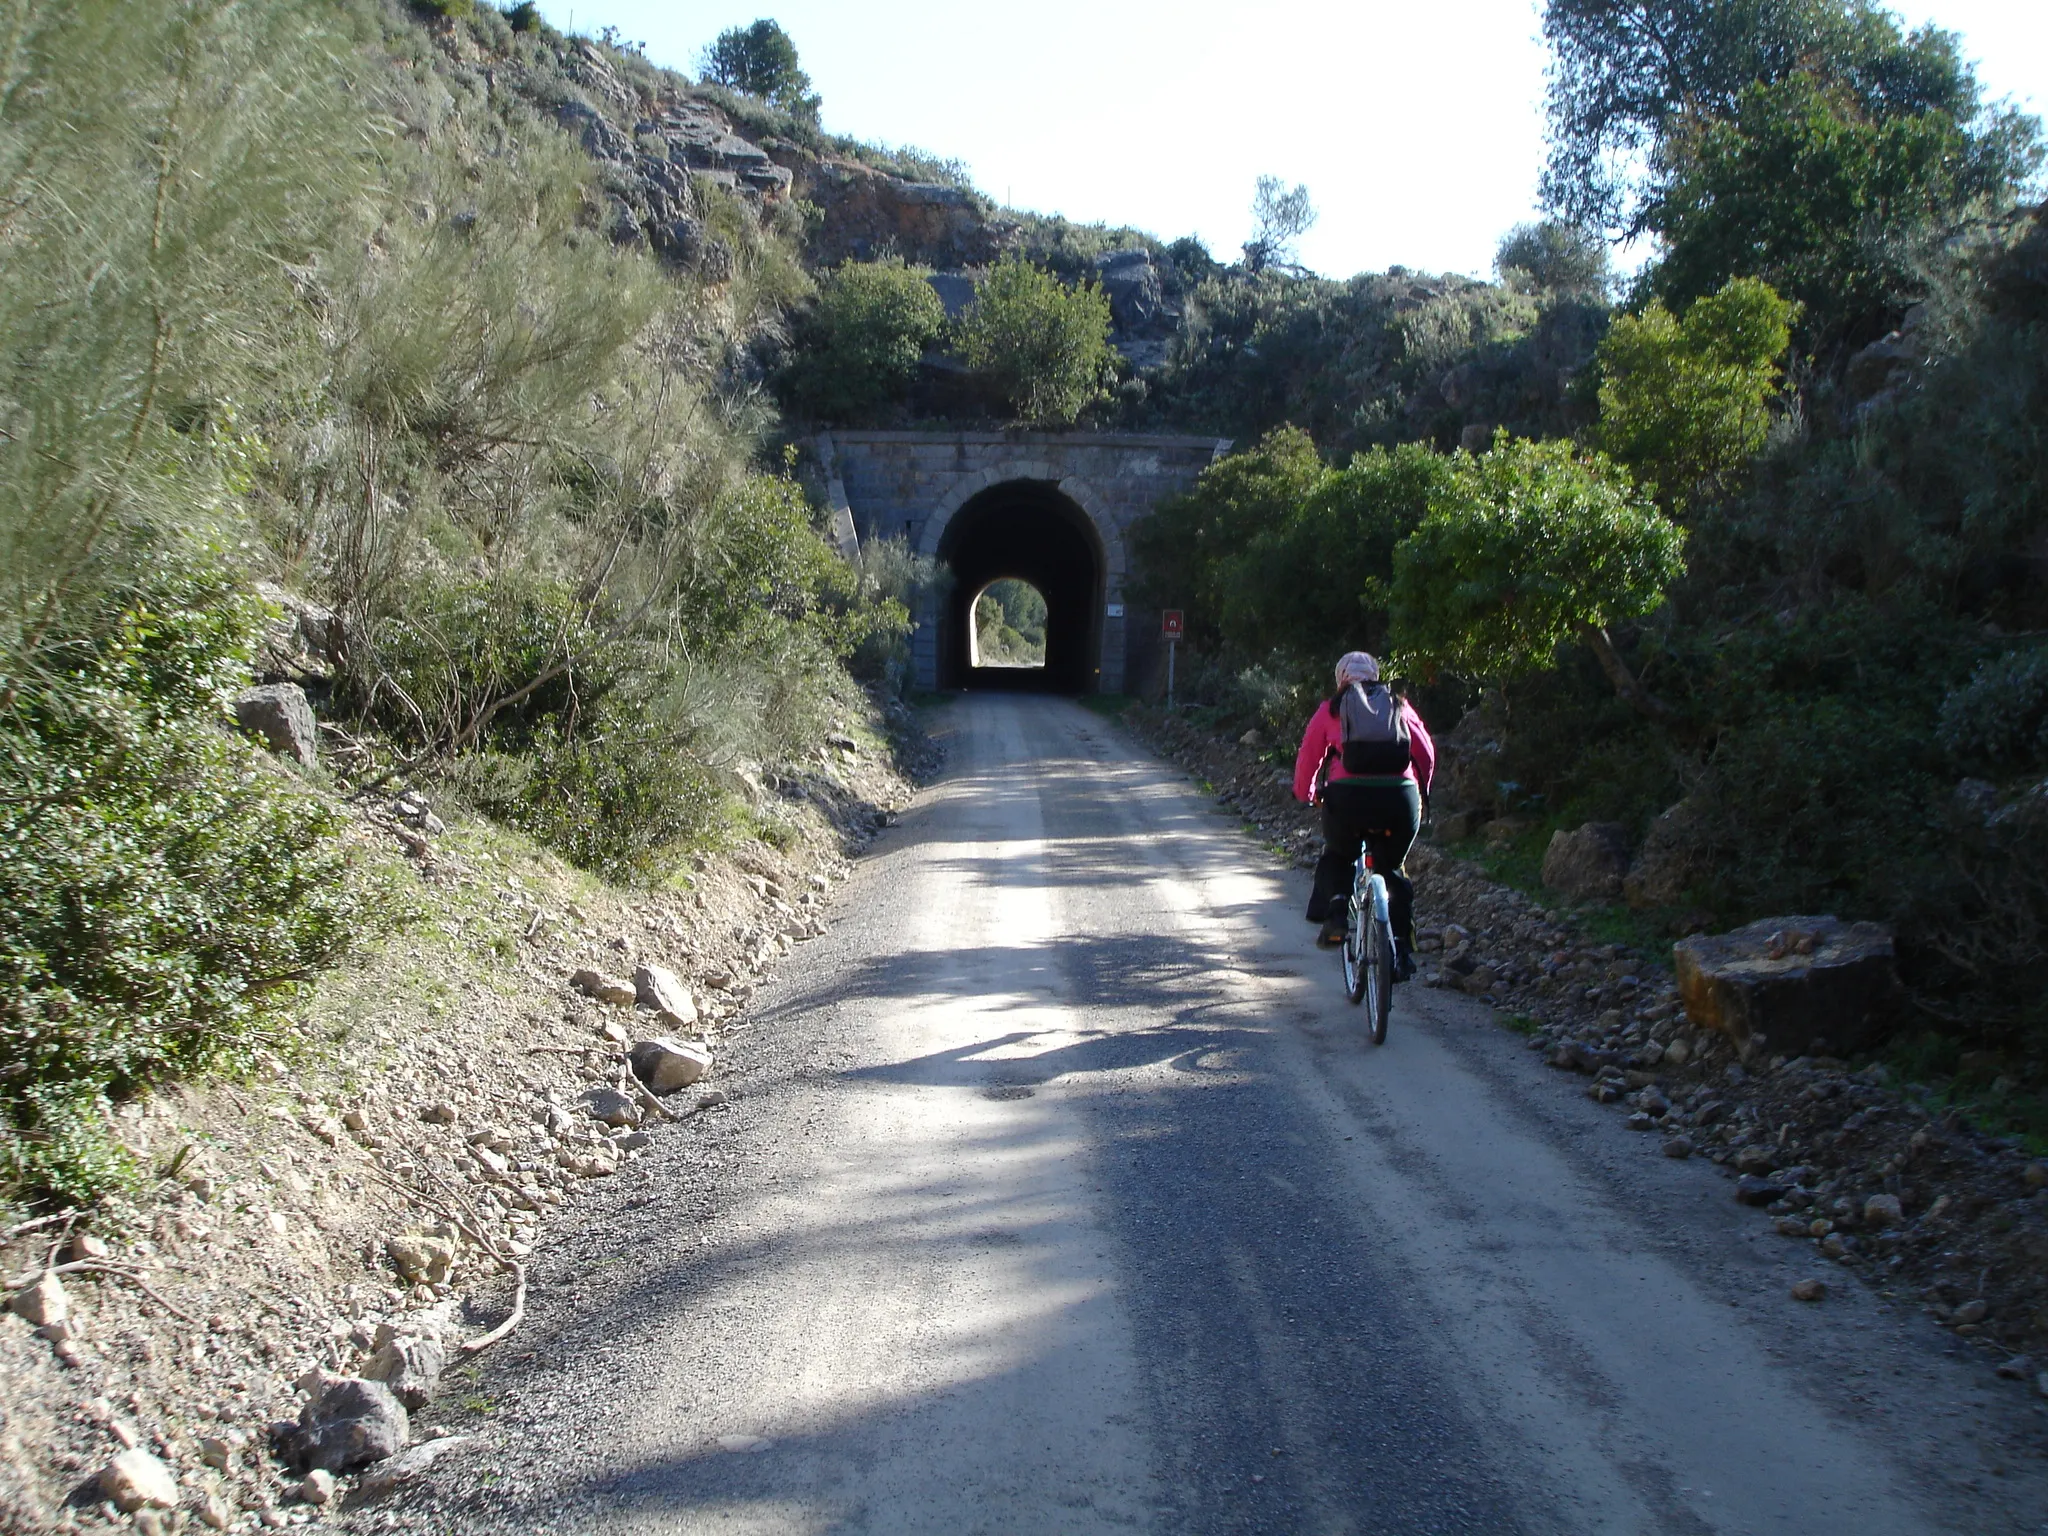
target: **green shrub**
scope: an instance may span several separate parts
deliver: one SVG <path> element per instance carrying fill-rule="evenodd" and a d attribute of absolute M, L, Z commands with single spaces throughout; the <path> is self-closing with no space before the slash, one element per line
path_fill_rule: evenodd
<path fill-rule="evenodd" d="M 845 263 L 822 279 L 816 304 L 803 321 L 794 360 L 784 379 L 784 395 L 796 410 L 829 421 L 869 425 L 906 397 L 925 349 L 945 328 L 945 308 L 927 279 L 926 271 L 897 261 Z"/>
<path fill-rule="evenodd" d="M 1725 494 L 1764 445 L 1798 307 L 1758 280 L 1737 278 L 1691 304 L 1681 320 L 1655 301 L 1639 315 L 1617 317 L 1600 347 L 1600 444 L 1675 505 Z"/>
<path fill-rule="evenodd" d="M 0 938 L 0 1095 L 7 1126 L 0 1183 L 72 1199 L 90 1199 L 120 1168 L 101 1131 L 104 1102 L 163 1080 L 245 1060 L 252 1048 L 298 1038 L 287 1010 L 298 988 L 349 948 L 359 906 L 336 835 L 342 817 L 234 739 L 225 728 L 224 684 L 246 669 L 258 613 L 252 604 L 191 584 L 130 595 L 98 633 L 73 633 L 48 649 L 59 665 L 25 685 L 0 729 L 0 908 L 10 915 Z"/>
<path fill-rule="evenodd" d="M 574 736 L 550 735 L 534 741 L 521 754 L 488 751 L 460 765 L 457 781 L 467 800 L 493 818 L 526 833 L 579 866 L 620 884 L 655 884 L 673 867 L 675 849 L 701 841 L 718 820 L 721 798 L 709 774 L 671 735 L 645 726 L 601 726 Z"/>
<path fill-rule="evenodd" d="M 978 285 L 975 299 L 958 324 L 957 343 L 963 359 L 997 398 L 1006 403 L 1019 421 L 1040 427 L 1071 424 L 1085 407 L 1106 396 L 1104 381 L 1112 366 L 1110 304 L 1104 292 L 1092 282 L 1068 289 L 1054 275 L 1013 255 L 1000 261 Z"/>
<path fill-rule="evenodd" d="M 1942 743 L 1963 762 L 1995 769 L 2021 769 L 2048 763 L 2048 646 L 2014 650 L 1979 665 L 1967 684 L 1950 692 L 1941 704 L 1939 733 Z"/>

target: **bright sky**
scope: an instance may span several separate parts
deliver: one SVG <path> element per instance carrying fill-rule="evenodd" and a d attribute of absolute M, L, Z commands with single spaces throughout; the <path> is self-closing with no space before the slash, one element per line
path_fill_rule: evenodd
<path fill-rule="evenodd" d="M 1221 258 L 1232 259 L 1249 233 L 1249 204 L 1260 173 L 1308 184 L 1320 219 L 1300 245 L 1304 263 L 1331 276 L 1402 265 L 1485 276 L 1501 233 L 1535 214 L 1545 67 L 1538 0 L 1266 0 L 1037 0 L 1037 4 L 981 7 L 905 0 L 541 0 L 551 23 L 590 35 L 611 24 L 658 63 L 693 73 L 703 47 L 723 29 L 771 14 L 792 37 L 819 93 L 828 130 L 964 160 L 981 190 L 1019 208 L 1138 227 L 1167 239 L 1194 232 Z M 1901 16 L 1958 31 L 1989 92 L 2038 114 L 2048 110 L 2048 5 L 2038 0 L 1904 0 Z"/>

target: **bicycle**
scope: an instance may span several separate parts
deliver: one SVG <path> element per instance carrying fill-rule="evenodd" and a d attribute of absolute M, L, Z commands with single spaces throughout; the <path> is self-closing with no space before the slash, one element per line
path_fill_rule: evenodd
<path fill-rule="evenodd" d="M 1354 868 L 1354 882 L 1349 898 L 1349 924 L 1342 947 L 1343 977 L 1348 1000 L 1354 1005 L 1367 1001 L 1366 1022 L 1369 1040 L 1376 1046 L 1385 1043 L 1396 963 L 1387 887 L 1384 878 L 1374 870 L 1369 847 L 1362 850 Z"/>

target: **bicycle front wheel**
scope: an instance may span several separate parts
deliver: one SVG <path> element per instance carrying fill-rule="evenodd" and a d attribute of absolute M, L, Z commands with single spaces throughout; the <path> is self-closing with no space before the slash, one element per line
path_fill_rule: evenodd
<path fill-rule="evenodd" d="M 1366 1005 L 1366 1023 L 1369 1040 L 1376 1046 L 1385 1043 L 1391 1006 L 1395 955 L 1390 923 L 1367 912 L 1359 926 L 1367 931 L 1364 942 L 1360 992 Z"/>
<path fill-rule="evenodd" d="M 1370 908 L 1362 909 L 1354 902 L 1352 909 L 1350 926 L 1345 936 L 1342 949 L 1343 979 L 1347 1000 L 1354 1005 L 1359 1004 L 1365 993 L 1368 979 L 1365 932 L 1372 924 Z"/>

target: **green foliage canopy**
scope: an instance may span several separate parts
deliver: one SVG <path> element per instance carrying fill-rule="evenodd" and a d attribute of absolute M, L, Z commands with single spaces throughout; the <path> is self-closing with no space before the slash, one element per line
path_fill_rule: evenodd
<path fill-rule="evenodd" d="M 1683 571 L 1684 532 L 1649 503 L 1625 472 L 1599 454 L 1583 455 L 1567 442 L 1512 439 L 1502 434 L 1484 455 L 1457 454 L 1422 523 L 1393 551 L 1393 643 L 1404 668 L 1496 679 L 1553 666 L 1559 647 L 1579 639 L 1611 655 L 1608 627 L 1652 612 Z"/>
<path fill-rule="evenodd" d="M 792 407 L 827 421 L 871 425 L 905 396 L 926 347 L 944 332 L 945 310 L 922 269 L 891 261 L 841 264 L 822 280 L 816 304 L 802 324 L 799 349 L 784 384 Z"/>
<path fill-rule="evenodd" d="M 976 288 L 976 297 L 958 323 L 957 344 L 963 360 L 1024 424 L 1061 427 L 1072 423 L 1087 406 L 1105 395 L 1104 380 L 1112 365 L 1110 304 L 1100 287 L 1092 282 L 1068 288 L 1049 272 L 1012 255 L 997 263 Z"/>
<path fill-rule="evenodd" d="M 1601 446 L 1678 507 L 1733 488 L 1742 469 L 1764 446 L 1770 423 L 1770 402 L 1779 386 L 1797 304 L 1781 298 L 1769 285 L 1755 279 L 1737 278 L 1694 302 L 1681 319 L 1654 300 L 1640 315 L 1617 317 L 1599 350 L 1601 419 L 1597 430 Z"/>
<path fill-rule="evenodd" d="M 1606 298 L 1612 279 L 1608 247 L 1604 239 L 1597 234 L 1554 219 L 1518 225 L 1502 238 L 1496 250 L 1495 269 L 1504 284 L 1558 295 L 1600 301 Z"/>
<path fill-rule="evenodd" d="M 1845 85 L 1828 86 L 1803 75 L 1742 90 L 1723 117 L 1687 119 L 1675 126 L 1660 148 L 1656 196 L 1644 220 L 1667 250 L 1650 275 L 1651 290 L 1680 309 L 1737 276 L 1759 277 L 1801 304 L 1815 346 L 1879 332 L 1921 289 L 1910 246 L 1920 230 L 1953 219 L 1974 204 L 1993 208 L 2009 201 L 2030 159 L 1997 137 L 1983 139 L 1946 110 L 1872 112 Z"/>
<path fill-rule="evenodd" d="M 1802 78 L 1823 91 L 1843 91 L 1873 122 L 1937 113 L 1960 127 L 1976 123 L 1980 112 L 1979 88 L 1953 34 L 1934 29 L 1903 34 L 1893 14 L 1867 0 L 1547 0 L 1543 28 L 1554 58 L 1548 104 L 1552 153 L 1543 180 L 1543 201 L 1576 224 L 1641 232 L 1656 201 L 1654 153 L 1682 123 L 1732 118 L 1745 91 Z M 1982 146 L 1994 156 L 2009 144 L 2014 123 L 1996 116 L 1983 125 Z"/>

